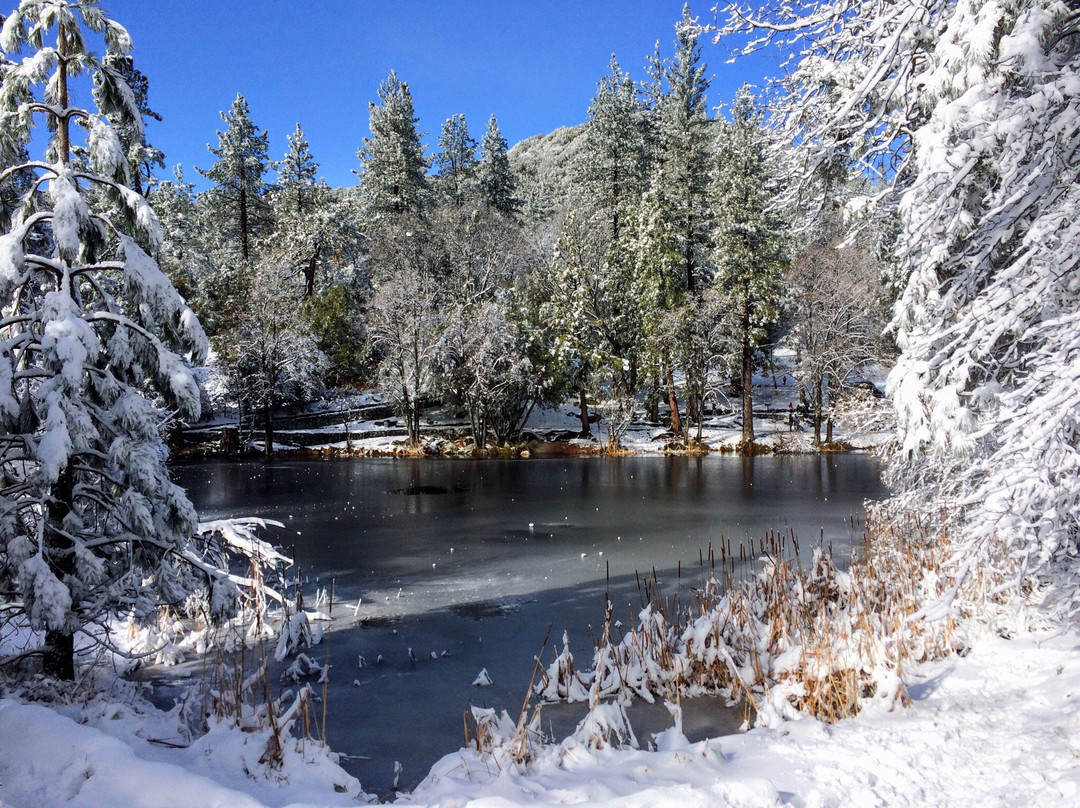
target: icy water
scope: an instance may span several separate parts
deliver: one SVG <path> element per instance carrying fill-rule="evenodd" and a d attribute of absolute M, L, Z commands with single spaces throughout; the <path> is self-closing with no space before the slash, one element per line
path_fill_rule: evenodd
<path fill-rule="evenodd" d="M 177 467 L 173 472 L 205 519 L 248 514 L 284 522 L 267 537 L 275 543 L 292 548 L 308 582 L 305 596 L 310 607 L 316 588 L 334 588 L 334 624 L 328 641 L 313 655 L 333 666 L 328 698 L 328 735 L 332 748 L 351 757 L 345 763 L 369 792 L 384 794 L 392 787 L 395 760 L 402 764 L 400 788 L 413 786 L 441 756 L 463 745 L 463 713 L 471 704 L 507 709 L 516 719 L 548 630 L 545 665 L 566 630 L 579 665 L 589 665 L 592 629 L 601 625 L 607 595 L 626 625 L 642 604 L 637 579 L 656 572 L 663 592 L 685 591 L 702 579 L 699 559 L 729 542 L 734 554 L 769 531 L 795 532 L 804 547 L 822 539 L 841 555 L 859 538 L 863 501 L 885 495 L 874 459 L 863 454 L 814 456 L 585 458 L 528 460 L 369 459 L 302 461 L 211 462 Z M 685 731 L 691 740 L 732 731 L 743 718 L 712 699 L 686 710 Z M 670 723 L 664 708 L 636 705 L 628 712 L 641 743 Z M 570 732 L 585 708 L 561 705 L 544 709 L 544 725 L 560 738 Z M 495 683 L 483 689 L 471 684 L 484 667 Z"/>

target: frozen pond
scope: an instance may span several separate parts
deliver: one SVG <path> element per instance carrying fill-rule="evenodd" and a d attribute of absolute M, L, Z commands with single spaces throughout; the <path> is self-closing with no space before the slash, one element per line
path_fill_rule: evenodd
<path fill-rule="evenodd" d="M 684 588 L 700 580 L 699 553 L 729 540 L 737 558 L 739 543 L 775 531 L 794 531 L 806 547 L 822 537 L 841 553 L 862 533 L 856 523 L 864 501 L 884 495 L 874 460 L 864 454 L 737 457 L 646 457 L 516 460 L 376 459 L 205 463 L 177 467 L 175 475 L 205 519 L 251 514 L 285 523 L 269 539 L 294 550 L 309 582 L 306 593 L 309 605 L 316 586 L 335 586 L 334 628 L 330 640 L 329 741 L 335 750 L 357 757 L 346 764 L 369 792 L 384 793 L 392 784 L 394 760 L 403 763 L 402 788 L 420 780 L 437 758 L 463 745 L 462 713 L 472 704 L 505 708 L 516 718 L 537 656 L 550 626 L 552 635 L 543 661 L 550 661 L 551 645 L 567 629 L 578 663 L 587 666 L 591 656 L 589 625 L 600 625 L 607 591 L 626 624 L 641 606 L 635 573 L 657 573 L 663 592 L 675 592 L 680 561 Z M 687 716 L 688 737 L 729 731 L 742 720 L 712 703 Z M 667 725 L 667 716 L 636 705 L 629 711 L 640 741 Z M 565 736 L 584 708 L 545 708 L 545 724 Z M 485 666 L 495 682 L 490 688 L 472 687 L 476 674 Z M 316 649 L 321 662 L 328 649 Z"/>

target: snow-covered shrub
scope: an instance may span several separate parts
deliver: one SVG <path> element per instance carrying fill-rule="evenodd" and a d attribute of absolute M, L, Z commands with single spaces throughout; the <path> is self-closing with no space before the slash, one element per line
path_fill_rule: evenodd
<path fill-rule="evenodd" d="M 601 417 L 601 422 L 604 426 L 606 433 L 606 443 L 608 451 L 615 451 L 620 448 L 622 438 L 632 423 L 637 404 L 636 399 L 632 396 L 623 394 L 614 388 L 608 396 L 604 397 L 597 403 L 596 408 Z"/>
<path fill-rule="evenodd" d="M 308 615 L 304 612 L 299 612 L 287 618 L 281 629 L 278 642 L 275 650 L 274 657 L 279 662 L 283 660 L 291 653 L 303 648 L 311 648 L 314 644 Z"/>

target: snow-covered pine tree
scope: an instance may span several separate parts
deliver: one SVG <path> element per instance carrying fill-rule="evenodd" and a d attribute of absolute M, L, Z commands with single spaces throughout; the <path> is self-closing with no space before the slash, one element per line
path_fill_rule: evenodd
<path fill-rule="evenodd" d="M 711 161 L 709 146 L 713 131 L 707 112 L 706 93 L 710 83 L 701 60 L 700 38 L 704 30 L 692 16 L 687 4 L 683 10 L 683 17 L 676 25 L 676 50 L 672 61 L 661 63 L 654 60 L 652 82 L 648 92 L 653 101 L 653 136 L 656 140 L 657 160 L 661 170 L 659 189 L 664 193 L 678 227 L 685 287 L 690 294 L 698 293 L 708 282 L 708 251 L 711 228 L 711 210 L 708 200 Z"/>
<path fill-rule="evenodd" d="M 609 74 L 600 80 L 595 98 L 591 103 L 585 128 L 583 149 L 578 156 L 576 170 L 578 181 L 582 184 L 586 203 L 610 225 L 609 237 L 613 240 L 619 240 L 621 219 L 625 217 L 627 204 L 640 198 L 646 188 L 649 172 L 645 139 L 645 120 L 647 111 L 637 86 L 612 54 Z"/>
<path fill-rule="evenodd" d="M 224 236 L 239 246 L 241 260 L 246 263 L 251 259 L 255 240 L 270 224 L 269 207 L 265 197 L 269 187 L 264 177 L 269 168 L 267 132 L 258 130 L 252 121 L 246 99 L 239 92 L 229 111 L 219 113 L 227 125 L 224 132 L 218 131 L 218 147 L 208 146 L 208 150 L 217 158 L 211 169 L 195 169 L 216 185 L 207 194 L 207 204 L 222 230 Z"/>
<path fill-rule="evenodd" d="M 319 164 L 313 159 L 308 142 L 298 123 L 294 133 L 288 136 L 288 149 L 278 165 L 278 183 L 268 196 L 277 228 L 261 247 L 262 255 L 280 270 L 290 269 L 303 276 L 302 299 L 306 301 L 315 295 L 320 285 L 318 276 L 332 254 L 339 265 L 350 264 L 357 251 L 360 240 L 355 214 L 351 205 L 343 204 L 342 198 L 317 179 Z M 324 281 L 333 282 L 340 279 L 323 277 Z"/>
<path fill-rule="evenodd" d="M 288 345 L 295 354 L 283 372 L 290 381 L 275 392 L 273 384 L 254 397 L 240 382 L 235 388 L 243 396 L 245 406 L 261 412 L 265 431 L 271 415 L 265 408 L 309 399 L 316 386 L 311 383 L 309 367 L 327 371 L 327 361 L 317 360 L 309 342 L 325 353 L 332 366 L 329 381 L 355 380 L 363 352 L 357 349 L 364 328 L 355 293 L 360 245 L 364 243 L 358 224 L 358 212 L 344 192 L 333 190 L 317 178 L 319 166 L 298 123 L 282 160 L 277 163 L 279 181 L 268 195 L 276 228 L 259 246 L 261 261 L 255 273 L 277 291 L 268 298 L 262 290 L 252 290 L 243 303 L 234 338 L 223 352 L 235 360 L 232 378 L 269 377 L 277 346 Z M 293 336 L 274 331 L 296 327 Z"/>
<path fill-rule="evenodd" d="M 364 203 L 370 214 L 376 217 L 382 214 L 421 213 L 429 202 L 430 190 L 427 176 L 428 160 L 424 157 L 410 90 L 407 84 L 399 80 L 393 70 L 378 89 L 379 104 L 369 103 L 369 126 L 373 137 L 364 140 L 364 146 L 356 153 L 361 162 L 360 178 Z"/>
<path fill-rule="evenodd" d="M 439 151 L 434 158 L 434 165 L 437 171 L 436 186 L 443 200 L 457 207 L 461 207 L 473 194 L 477 183 L 476 172 L 478 163 L 476 157 L 476 142 L 470 137 L 466 120 L 464 114 L 454 114 L 444 124 L 439 139 Z"/>
<path fill-rule="evenodd" d="M 521 202 L 516 198 L 517 184 L 507 153 L 507 142 L 501 134 L 496 117 L 491 115 L 481 145 L 481 157 L 477 173 L 481 200 L 488 206 L 506 216 L 515 217 L 521 209 Z"/>
<path fill-rule="evenodd" d="M 312 205 L 318 182 L 317 178 L 319 165 L 312 156 L 309 143 L 304 134 L 299 123 L 297 123 L 294 132 L 287 136 L 288 147 L 285 155 L 278 165 L 278 187 L 285 195 L 293 213 L 298 216 L 305 214 Z"/>
<path fill-rule="evenodd" d="M 133 188 L 137 193 L 143 194 L 151 188 L 154 168 L 163 168 L 165 164 L 165 154 L 147 142 L 142 126 L 129 128 L 122 118 L 114 123 L 131 164 Z M 140 113 L 145 118 L 161 121 L 163 117 L 149 107 L 149 82 L 147 77 L 135 67 L 131 54 L 107 53 L 103 58 L 105 64 L 118 72 L 131 89 Z"/>
<path fill-rule="evenodd" d="M 629 206 L 620 238 L 612 244 L 609 260 L 624 265 L 623 271 L 630 274 L 630 293 L 622 305 L 626 306 L 634 319 L 636 376 L 646 376 L 646 404 L 653 417 L 657 417 L 661 380 L 672 379 L 667 391 L 674 433 L 682 432 L 672 372 L 672 346 L 666 343 L 661 324 L 667 312 L 682 305 L 685 295 L 680 271 L 681 259 L 676 226 L 657 183 L 650 182 L 649 187 L 637 202 Z"/>
<path fill-rule="evenodd" d="M 94 0 L 25 0 L 4 22 L 0 42 L 4 55 L 0 88 L 0 145 L 6 164 L 0 178 L 30 177 L 22 203 L 0 241 L 0 588 L 3 621 L 20 615 L 45 635 L 44 656 L 46 673 L 72 679 L 75 632 L 122 604 L 145 614 L 161 603 L 177 603 L 192 589 L 182 562 L 196 558 L 190 547 L 197 516 L 183 492 L 169 481 L 161 432 L 174 413 L 192 419 L 199 412 L 199 390 L 183 355 L 199 360 L 206 348 L 199 322 L 149 255 L 108 211 L 124 205 L 146 243 L 156 245 L 160 239 L 158 220 L 143 197 L 131 189 L 131 165 L 114 121 L 137 133 L 141 112 L 122 76 L 89 50 L 88 34 L 103 38 L 107 52 L 124 53 L 132 47 L 126 30 L 105 16 Z M 6 162 L 31 143 L 31 132 L 40 120 L 51 132 L 42 160 Z M 96 109 L 76 107 L 70 87 L 78 76 L 90 77 Z"/>
<path fill-rule="evenodd" d="M 769 327 L 779 318 L 783 272 L 786 267 L 781 225 L 769 208 L 774 192 L 767 156 L 767 137 L 762 125 L 762 115 L 750 90 L 744 86 L 738 92 L 732 108 L 732 121 L 724 123 L 717 141 L 715 175 L 712 190 L 715 224 L 713 238 L 716 273 L 713 284 L 726 298 L 732 351 L 737 356 L 742 402 L 742 446 L 748 451 L 754 439 L 752 388 L 752 374 L 759 349 L 763 347 Z"/>
<path fill-rule="evenodd" d="M 902 353 L 887 383 L 898 413 L 899 446 L 890 463 L 890 484 L 928 517 L 942 515 L 953 529 L 954 573 L 962 579 L 976 568 L 1001 575 L 1020 593 L 1024 585 L 1065 578 L 1054 591 L 1074 610 L 1080 594 L 1080 321 L 1080 14 L 1077 4 L 1060 0 L 1018 0 L 1009 4 L 976 0 L 928 0 L 900 5 L 882 0 L 835 0 L 794 5 L 777 3 L 757 12 L 732 9 L 728 31 L 754 31 L 765 42 L 783 39 L 800 59 L 788 82 L 789 93 L 777 121 L 785 141 L 797 144 L 805 179 L 836 156 L 896 182 L 902 227 L 897 245 L 899 298 L 891 327 Z"/>
<path fill-rule="evenodd" d="M 270 164 L 267 155 L 267 133 L 254 125 L 245 97 L 238 92 L 228 112 L 220 112 L 221 120 L 226 122 L 225 132 L 217 132 L 217 147 L 211 146 L 206 147 L 217 159 L 209 169 L 194 169 L 215 184 L 206 195 L 206 204 L 219 224 L 224 237 L 240 246 L 240 257 L 246 263 L 251 257 L 255 239 L 270 226 L 270 209 L 266 199 L 268 187 L 266 177 Z"/>
<path fill-rule="evenodd" d="M 161 268 L 184 298 L 195 303 L 200 294 L 199 280 L 210 271 L 210 260 L 205 248 L 204 216 L 197 201 L 193 184 L 185 180 L 182 166 L 178 164 L 173 167 L 173 179 L 159 182 L 147 196 L 161 224 L 162 239 L 154 257 Z"/>

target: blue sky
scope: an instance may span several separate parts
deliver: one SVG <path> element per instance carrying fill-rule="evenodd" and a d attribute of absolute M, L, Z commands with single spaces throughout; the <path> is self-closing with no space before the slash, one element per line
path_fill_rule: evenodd
<path fill-rule="evenodd" d="M 334 0 L 259 0 L 255 2 L 220 0 L 102 0 L 103 7 L 132 33 L 136 66 L 150 78 L 150 106 L 163 116 L 163 122 L 149 122 L 148 139 L 166 153 L 168 164 L 183 163 L 187 180 L 203 185 L 193 166 L 207 168 L 213 159 L 206 149 L 224 125 L 219 116 L 240 91 L 247 98 L 255 124 L 269 132 L 271 158 L 280 158 L 296 122 L 304 128 L 322 176 L 333 186 L 355 185 L 356 151 L 368 135 L 368 104 L 391 69 L 409 84 L 427 147 L 433 147 L 443 122 L 452 114 L 464 112 L 472 135 L 479 141 L 489 116 L 494 113 L 509 144 L 563 126 L 581 123 L 613 51 L 635 79 L 643 79 L 645 60 L 659 39 L 663 56 L 671 55 L 675 21 L 681 18 L 682 0 L 557 0 L 553 2 L 397 0 L 381 2 Z M 702 48 L 713 79 L 709 105 L 730 100 L 742 82 L 758 83 L 766 69 L 761 61 L 727 65 L 728 50 L 707 40 Z M 693 12 L 711 21 L 710 6 L 703 4 Z"/>

